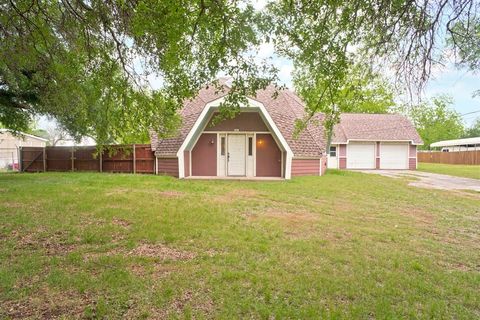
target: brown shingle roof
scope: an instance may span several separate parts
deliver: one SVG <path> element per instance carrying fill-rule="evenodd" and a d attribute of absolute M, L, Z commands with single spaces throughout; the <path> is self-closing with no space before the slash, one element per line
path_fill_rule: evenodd
<path fill-rule="evenodd" d="M 423 144 L 421 139 L 411 121 L 402 115 L 396 114 L 361 114 L 348 113 L 340 115 L 340 123 L 335 126 L 332 142 L 337 143 L 347 143 L 348 140 L 368 140 L 377 141 L 400 140 L 413 141 L 414 144 Z"/>
<path fill-rule="evenodd" d="M 273 97 L 275 90 L 274 86 L 270 86 L 265 89 L 257 92 L 256 96 L 251 98 L 262 103 L 290 147 L 295 157 L 318 157 L 325 152 L 325 142 L 321 120 L 323 120 L 323 115 L 318 115 L 315 122 L 309 123 L 306 129 L 300 133 L 296 139 L 294 138 L 295 124 L 296 120 L 301 118 L 305 115 L 304 106 L 300 98 L 292 92 L 288 90 L 278 90 L 278 97 Z M 165 139 L 159 139 L 155 132 L 150 133 L 152 146 L 158 156 L 174 156 L 177 152 L 207 103 L 222 97 L 228 93 L 228 87 L 224 86 L 225 89 L 221 92 L 213 86 L 202 88 L 195 98 L 186 102 L 180 112 L 182 119 L 182 124 L 177 137 Z M 225 79 L 220 79 L 221 83 Z"/>

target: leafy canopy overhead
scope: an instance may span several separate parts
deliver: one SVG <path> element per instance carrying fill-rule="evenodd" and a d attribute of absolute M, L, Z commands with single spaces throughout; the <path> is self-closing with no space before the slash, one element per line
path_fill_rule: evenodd
<path fill-rule="evenodd" d="M 243 96 L 273 80 L 265 75 L 268 67 L 257 67 L 246 54 L 253 44 L 259 44 L 259 34 L 256 29 L 258 13 L 248 3 L 225 1 L 85 1 L 80 0 L 48 1 L 19 0 L 2 2 L 0 6 L 0 121 L 13 129 L 25 129 L 34 114 L 50 115 L 77 137 L 84 135 L 94 136 L 99 143 L 118 141 L 133 142 L 144 139 L 150 127 L 166 134 L 178 123 L 175 112 L 182 101 L 194 95 L 201 85 L 215 78 L 219 72 L 233 75 L 233 91 Z M 153 90 L 147 83 L 149 74 L 155 74 L 162 83 L 161 89 Z"/>
<path fill-rule="evenodd" d="M 224 74 L 234 77 L 226 106 L 235 108 L 250 94 L 277 79 L 275 68 L 255 57 L 255 49 L 263 42 L 273 42 L 277 55 L 292 60 L 295 68 L 294 79 L 295 88 L 305 100 L 311 117 L 317 112 L 326 112 L 328 128 L 337 120 L 340 111 L 383 110 L 390 104 L 392 90 L 385 82 L 392 80 L 398 87 L 421 88 L 429 78 L 432 65 L 442 60 L 444 52 L 455 52 L 459 66 L 478 70 L 479 2 L 474 0 L 457 1 L 447 0 L 326 1 L 286 0 L 270 1 L 262 11 L 255 11 L 252 0 L 139 1 L 129 0 L 98 1 L 74 0 L 51 1 L 9 0 L 0 3 L 0 121 L 12 129 L 25 129 L 33 115 L 41 114 L 53 117 L 76 138 L 85 135 L 94 137 L 98 143 L 119 142 L 138 142 L 147 138 L 148 130 L 152 128 L 164 135 L 169 135 L 179 122 L 176 113 L 182 101 L 195 95 L 200 87 Z M 150 87 L 148 81 L 153 74 L 160 84 L 156 89 Z"/>

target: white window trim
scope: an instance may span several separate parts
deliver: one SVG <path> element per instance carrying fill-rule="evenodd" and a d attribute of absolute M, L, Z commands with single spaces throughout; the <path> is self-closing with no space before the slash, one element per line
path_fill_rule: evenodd
<path fill-rule="evenodd" d="M 286 157 L 286 161 L 285 179 L 291 179 L 291 166 L 293 155 L 293 153 L 285 139 L 262 103 L 247 97 L 248 105 L 241 105 L 241 107 L 246 107 L 250 106 L 259 108 L 260 111 L 273 131 L 275 137 L 277 137 L 281 145 L 287 153 Z M 179 178 L 185 178 L 184 171 L 184 151 L 190 141 L 198 130 L 202 122 L 212 108 L 217 108 L 225 99 L 225 97 L 221 97 L 206 104 L 206 105 L 197 119 L 194 125 L 187 135 L 177 153 L 179 165 Z"/>

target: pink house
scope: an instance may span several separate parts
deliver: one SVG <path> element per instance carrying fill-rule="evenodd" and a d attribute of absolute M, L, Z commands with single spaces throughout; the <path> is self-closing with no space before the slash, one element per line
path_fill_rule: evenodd
<path fill-rule="evenodd" d="M 182 178 L 198 176 L 209 177 L 275 177 L 289 179 L 293 176 L 304 175 L 322 175 L 326 168 L 325 141 L 320 121 L 315 125 L 311 124 L 296 138 L 294 137 L 295 121 L 304 116 L 304 104 L 292 91 L 280 90 L 276 98 L 272 97 L 275 91 L 274 87 L 268 87 L 264 90 L 259 91 L 255 97 L 247 97 L 248 103 L 242 106 L 239 114 L 233 119 L 224 120 L 218 123 L 214 120 L 220 105 L 228 91 L 227 81 L 222 80 L 226 90 L 220 92 L 212 86 L 203 88 L 194 99 L 186 102 L 180 112 L 183 122 L 177 137 L 165 139 L 158 139 L 156 134 L 152 132 L 151 141 L 157 160 L 157 170 L 159 174 L 167 174 Z M 321 120 L 320 114 L 317 120 Z"/>
<path fill-rule="evenodd" d="M 272 177 L 288 179 L 294 176 L 309 175 L 323 175 L 327 167 L 326 141 L 322 124 L 323 115 L 319 114 L 298 136 L 294 136 L 296 120 L 302 119 L 305 114 L 304 105 L 300 98 L 288 90 L 282 90 L 274 97 L 275 87 L 269 87 L 260 91 L 253 97 L 247 97 L 247 103 L 241 106 L 240 111 L 235 118 L 217 121 L 218 109 L 228 91 L 228 81 L 222 78 L 221 83 L 225 89 L 221 92 L 213 86 L 204 87 L 195 98 L 186 102 L 180 112 L 183 121 L 177 136 L 160 140 L 155 132 L 151 132 L 152 149 L 156 152 L 156 174 L 166 174 L 181 178 L 200 177 Z M 339 153 L 349 142 L 338 141 Z M 334 160 L 330 157 L 330 164 L 344 161 L 341 155 Z M 330 156 L 335 149 L 330 148 Z M 339 168 L 345 167 L 337 164 Z"/>

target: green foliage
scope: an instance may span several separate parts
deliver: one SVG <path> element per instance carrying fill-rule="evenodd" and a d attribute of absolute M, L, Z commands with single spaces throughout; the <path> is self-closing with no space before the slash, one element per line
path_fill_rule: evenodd
<path fill-rule="evenodd" d="M 114 1 L 37 1 L 21 0 L 2 4 L 0 16 L 0 104 L 0 121 L 10 128 L 26 129 L 32 117 L 39 114 L 53 117 L 77 139 L 83 136 L 92 136 L 100 144 L 115 142 L 126 143 L 147 141 L 149 129 L 154 129 L 166 136 L 172 134 L 178 123 L 175 112 L 184 100 L 192 97 L 201 86 L 215 78 L 219 72 L 232 75 L 235 91 L 243 95 L 264 86 L 271 80 L 269 66 L 257 66 L 246 54 L 259 40 L 255 21 L 258 15 L 251 5 L 227 1 L 148 1 L 136 2 Z M 155 74 L 161 83 L 161 89 L 153 90 L 147 81 L 150 74 Z M 230 99 L 232 105 L 236 104 L 236 99 Z"/>
<path fill-rule="evenodd" d="M 448 39 L 448 43 L 455 45 L 459 58 L 460 58 L 458 62 L 459 66 L 463 66 L 473 71 L 477 71 L 480 70 L 480 17 L 468 22 L 470 23 L 459 22 L 454 25 L 453 31 Z"/>
<path fill-rule="evenodd" d="M 345 74 L 339 74 L 332 79 L 331 74 L 315 73 L 309 73 L 310 69 L 306 67 L 302 68 L 297 67 L 294 76 L 294 82 L 300 95 L 306 103 L 308 112 L 311 118 L 315 113 L 322 112 L 326 115 L 326 125 L 327 133 L 330 133 L 333 127 L 338 121 L 339 114 L 347 112 L 358 113 L 384 113 L 388 112 L 390 108 L 394 106 L 393 95 L 393 90 L 383 78 L 366 66 L 362 65 L 351 65 Z M 297 127 L 302 128 L 302 123 L 299 122 Z"/>
<path fill-rule="evenodd" d="M 391 99 L 382 80 L 376 81 L 378 71 L 396 75 L 396 83 L 406 87 L 421 87 L 429 77 L 431 65 L 441 56 L 441 48 L 457 50 L 463 62 L 472 68 L 478 68 L 478 4 L 473 0 L 457 2 L 442 0 L 332 1 L 279 0 L 270 2 L 263 12 L 255 11 L 252 0 L 128 1 L 50 1 L 17 0 L 0 3 L 0 121 L 10 128 L 24 131 L 35 114 L 51 116 L 74 137 L 91 136 L 99 143 L 146 141 L 149 129 L 157 130 L 164 136 L 171 135 L 178 124 L 175 114 L 183 101 L 194 96 L 200 87 L 223 74 L 233 76 L 232 88 L 222 110 L 228 117 L 237 111 L 245 96 L 275 80 L 277 70 L 253 57 L 254 49 L 263 41 L 274 43 L 278 55 L 292 60 L 296 69 L 295 87 L 306 100 L 310 113 L 326 111 L 328 128 L 332 127 L 340 110 L 382 112 Z M 148 82 L 150 74 L 157 77 L 159 85 L 153 90 Z M 437 45 L 446 36 L 453 39 L 443 47 Z"/>
<path fill-rule="evenodd" d="M 470 127 L 465 129 L 465 133 L 463 137 L 466 138 L 476 137 L 480 137 L 480 118 L 477 118 L 473 125 Z"/>
<path fill-rule="evenodd" d="M 348 87 L 352 65 L 367 65 L 376 71 L 392 76 L 400 89 L 421 89 L 430 76 L 431 66 L 440 60 L 444 52 L 450 50 L 478 50 L 477 43 L 472 42 L 468 32 L 459 29 L 454 31 L 450 28 L 455 24 L 468 25 L 478 17 L 480 7 L 472 0 L 468 0 L 462 3 L 445 0 L 438 1 L 428 0 L 424 1 L 390 0 L 378 2 L 369 0 L 349 1 L 324 1 L 282 0 L 270 2 L 267 15 L 270 22 L 266 28 L 270 31 L 278 54 L 290 58 L 294 62 L 296 77 L 295 86 L 305 100 L 310 111 L 323 111 L 327 113 L 327 128 L 333 126 L 343 105 L 355 100 L 357 93 Z M 458 37 L 463 37 L 464 41 L 451 42 L 441 46 L 437 45 L 454 32 Z"/>
<path fill-rule="evenodd" d="M 446 96 L 439 96 L 434 98 L 433 98 L 431 102 L 425 102 L 419 105 L 412 107 L 407 111 L 424 143 L 424 145 L 420 147 L 426 149 L 430 149 L 430 144 L 438 141 L 461 138 L 464 132 L 464 126 L 462 122 L 462 119 L 459 113 L 451 109 L 452 99 Z"/>

